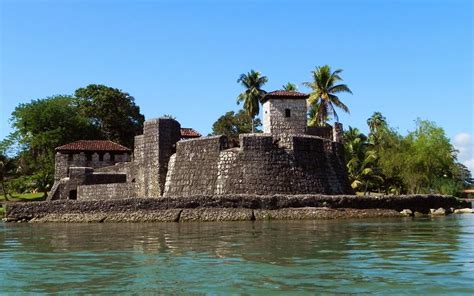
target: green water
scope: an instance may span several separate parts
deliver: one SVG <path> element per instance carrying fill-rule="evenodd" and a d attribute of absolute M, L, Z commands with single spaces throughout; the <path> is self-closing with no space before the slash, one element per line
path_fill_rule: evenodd
<path fill-rule="evenodd" d="M 447 217 L 415 219 L 410 218 L 322 221 L 294 221 L 158 224 L 0 224 L 0 294 L 21 293 L 99 294 L 103 293 L 146 294 L 287 294 L 291 292 L 298 294 L 441 294 L 474 295 L 474 215 L 452 215 Z"/>

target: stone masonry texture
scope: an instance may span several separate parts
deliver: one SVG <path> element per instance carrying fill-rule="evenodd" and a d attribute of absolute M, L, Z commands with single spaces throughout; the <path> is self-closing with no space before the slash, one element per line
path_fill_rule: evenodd
<path fill-rule="evenodd" d="M 56 180 L 48 200 L 65 199 L 113 199 L 129 197 L 167 197 L 200 195 L 251 194 L 263 195 L 274 194 L 351 194 L 352 190 L 348 183 L 342 140 L 342 125 L 336 123 L 334 127 L 306 127 L 306 100 L 278 99 L 264 102 L 264 129 L 267 133 L 259 134 L 240 134 L 239 147 L 229 148 L 226 136 L 214 136 L 185 140 L 181 140 L 181 126 L 176 120 L 168 118 L 160 118 L 148 120 L 144 123 L 143 135 L 136 136 L 133 156 L 131 160 L 128 154 L 116 155 L 113 162 L 106 153 L 99 161 L 99 155 L 93 154 L 89 161 L 84 153 L 71 155 L 58 153 L 56 157 Z"/>
<path fill-rule="evenodd" d="M 429 195 L 389 196 L 372 196 L 362 197 L 350 195 L 331 196 L 327 195 L 221 195 L 217 196 L 201 195 L 189 197 L 161 198 L 136 198 L 88 200 L 60 200 L 40 202 L 14 203 L 7 203 L 5 221 L 10 222 L 20 221 L 43 222 L 154 222 L 219 221 L 226 220 L 230 221 L 272 219 L 319 219 L 365 217 L 400 216 L 399 212 L 404 209 L 408 209 L 426 214 L 430 212 L 430 208 L 454 209 L 471 207 L 470 203 L 463 201 L 451 196 Z"/>
<path fill-rule="evenodd" d="M 306 115 L 307 111 L 306 100 L 284 99 L 278 99 L 276 100 L 268 100 L 263 105 L 263 125 L 264 133 L 269 133 L 274 135 L 287 134 L 303 134 L 306 132 L 307 120 Z M 285 113 L 289 111 L 289 114 Z"/>
<path fill-rule="evenodd" d="M 171 168 L 168 173 L 166 189 L 163 195 L 167 197 L 178 196 L 189 196 L 201 194 L 257 194 L 261 195 L 272 194 L 343 194 L 352 192 L 347 179 L 344 157 L 344 150 L 342 144 L 312 136 L 302 135 L 288 137 L 292 149 L 287 149 L 278 145 L 278 139 L 268 134 L 248 134 L 240 136 L 240 148 L 227 149 L 225 137 L 219 136 L 179 142 L 176 154 L 173 158 Z"/>

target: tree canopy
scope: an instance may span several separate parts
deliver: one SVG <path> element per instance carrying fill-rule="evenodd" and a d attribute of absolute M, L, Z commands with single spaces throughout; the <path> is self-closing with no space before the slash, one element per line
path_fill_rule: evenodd
<path fill-rule="evenodd" d="M 35 188 L 45 192 L 52 186 L 54 171 L 54 148 L 77 140 L 90 139 L 108 139 L 129 147 L 133 147 L 134 136 L 141 133 L 144 117 L 139 112 L 139 108 L 135 105 L 133 97 L 122 91 L 102 85 L 90 85 L 86 87 L 77 89 L 74 96 L 66 95 L 58 95 L 41 99 L 18 105 L 12 113 L 11 121 L 13 132 L 0 143 L 0 152 L 5 155 L 15 147 L 14 153 L 16 161 L 17 169 Z M 7 175 L 12 173 L 4 170 L 2 178 L 6 179 Z M 5 160 L 1 161 L 5 167 Z"/>
<path fill-rule="evenodd" d="M 337 84 L 337 82 L 342 81 L 342 79 L 339 74 L 344 70 L 338 69 L 333 72 L 328 65 L 317 67 L 312 71 L 313 81 L 309 82 L 304 82 L 303 84 L 311 89 L 311 93 L 308 102 L 312 111 L 309 112 L 310 116 L 309 126 L 324 126 L 332 115 L 337 122 L 338 120 L 338 116 L 336 111 L 336 107 L 339 108 L 345 112 L 349 113 L 349 108 L 335 94 L 344 92 L 353 94 L 352 92 L 346 84 Z"/>
<path fill-rule="evenodd" d="M 417 119 L 415 131 L 409 132 L 407 136 L 402 136 L 388 125 L 385 117 L 379 112 L 375 112 L 367 121 L 370 130 L 369 137 L 365 136 L 356 129 L 350 126 L 344 137 L 345 142 L 346 158 L 350 181 L 354 189 L 365 192 L 370 191 L 389 193 L 408 193 L 412 194 L 425 193 L 431 193 L 456 194 L 470 181 L 470 173 L 465 167 L 457 162 L 456 151 L 445 134 L 444 130 L 431 121 Z"/>
<path fill-rule="evenodd" d="M 139 107 L 135 104 L 134 99 L 131 95 L 118 89 L 102 85 L 91 84 L 84 88 L 80 88 L 75 91 L 75 96 L 77 100 L 78 107 L 81 113 L 96 129 L 100 131 L 102 137 L 109 140 L 117 142 L 129 148 L 133 146 L 134 136 L 140 134 L 143 128 L 144 117 L 140 112 Z"/>
<path fill-rule="evenodd" d="M 259 114 L 259 105 L 261 100 L 266 92 L 262 89 L 263 85 L 269 80 L 266 76 L 262 76 L 260 72 L 252 70 L 246 74 L 241 74 L 237 82 L 241 84 L 246 90 L 240 94 L 237 99 L 237 104 L 243 102 L 243 108 L 247 114 L 251 119 L 251 131 L 254 132 L 254 117 Z"/>
<path fill-rule="evenodd" d="M 283 87 L 283 90 L 288 91 L 297 91 L 297 87 L 296 84 L 289 82 L 281 87 Z"/>
<path fill-rule="evenodd" d="M 239 134 L 252 132 L 252 120 L 247 113 L 243 110 L 239 110 L 237 113 L 230 111 L 219 117 L 212 127 L 212 135 L 224 135 L 228 137 L 230 142 L 239 140 Z M 262 124 L 259 118 L 254 121 L 256 133 L 261 131 L 259 128 Z"/>

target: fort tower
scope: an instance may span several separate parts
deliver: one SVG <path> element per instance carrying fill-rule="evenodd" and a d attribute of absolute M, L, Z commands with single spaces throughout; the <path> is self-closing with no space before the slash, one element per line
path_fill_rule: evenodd
<path fill-rule="evenodd" d="M 286 91 L 278 90 L 266 94 L 262 100 L 263 108 L 263 123 L 264 133 L 268 133 L 277 136 L 284 134 L 305 134 L 307 123 L 307 105 L 306 101 L 309 95 L 293 91 Z"/>

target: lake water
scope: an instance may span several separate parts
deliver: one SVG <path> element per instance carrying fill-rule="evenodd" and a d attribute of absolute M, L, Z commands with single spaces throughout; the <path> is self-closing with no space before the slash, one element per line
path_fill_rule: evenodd
<path fill-rule="evenodd" d="M 280 293 L 284 295 L 290 292 L 298 294 L 318 293 L 383 294 L 474 294 L 474 215 L 452 215 L 447 217 L 429 218 L 366 219 L 327 221 L 288 221 L 162 224 L 0 224 L 0 293 L 61 293 L 98 294 L 102 293 L 171 294 L 254 294 Z"/>

